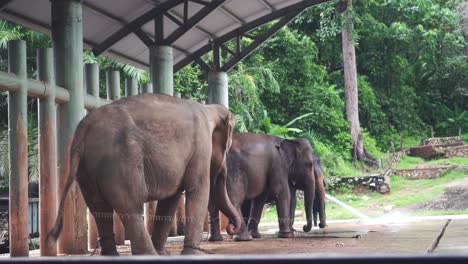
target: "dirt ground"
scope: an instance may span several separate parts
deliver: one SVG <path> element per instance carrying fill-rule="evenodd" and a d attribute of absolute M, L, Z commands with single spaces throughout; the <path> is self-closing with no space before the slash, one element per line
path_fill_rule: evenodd
<path fill-rule="evenodd" d="M 432 201 L 427 202 L 417 206 L 415 208 L 419 210 L 423 209 L 428 210 L 468 210 L 468 177 L 460 181 L 452 182 L 446 185 L 446 188 L 443 195 L 437 199 Z"/>

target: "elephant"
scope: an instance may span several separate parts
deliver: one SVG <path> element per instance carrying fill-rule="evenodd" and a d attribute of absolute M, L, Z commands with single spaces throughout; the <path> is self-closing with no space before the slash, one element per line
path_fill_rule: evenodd
<path fill-rule="evenodd" d="M 131 251 L 133 255 L 168 255 L 165 245 L 174 214 L 181 196 L 184 191 L 186 199 L 186 221 L 184 246 L 182 254 L 203 254 L 200 245 L 203 225 L 207 211 L 210 193 L 219 188 L 218 204 L 233 223 L 228 228 L 232 234 L 240 231 L 241 218 L 230 201 L 226 189 L 226 175 L 218 173 L 226 167 L 226 156 L 232 142 L 232 132 L 235 122 L 233 114 L 223 105 L 203 105 L 197 102 L 165 95 L 143 94 L 118 100 L 94 110 L 81 120 L 68 147 L 68 166 L 66 171 L 68 175 L 54 228 L 49 233 L 49 237 L 57 239 L 61 230 L 63 217 L 64 203 L 68 191 L 76 178 L 85 201 L 96 221 L 102 255 L 118 255 L 114 239 L 112 214 L 114 210 L 119 216 L 131 240 Z M 143 218 L 144 202 L 158 200 L 153 232 L 151 236 L 146 229 Z"/>
<path fill-rule="evenodd" d="M 321 203 L 319 198 L 318 200 L 316 196 L 313 203 L 313 208 L 312 212 L 313 216 L 313 226 L 318 227 L 317 223 L 319 212 L 321 207 Z M 291 212 L 293 213 L 295 211 L 296 205 L 296 190 L 292 189 L 291 208 Z M 316 162 L 315 168 L 317 168 L 316 174 L 318 175 L 322 172 L 321 163 L 319 157 L 314 154 Z M 323 205 L 323 213 L 326 218 L 325 202 L 324 200 Z M 291 226 L 293 226 L 294 222 L 294 218 L 292 214 Z M 326 185 L 325 180 L 322 181 L 324 188 L 326 188 Z M 293 229 L 295 232 L 294 228 Z"/>
<path fill-rule="evenodd" d="M 313 212 L 313 225 L 317 227 L 317 219 L 320 208 L 320 203 L 318 199 L 314 199 Z M 326 205 L 324 201 L 324 213 L 326 216 Z M 323 181 L 323 185 L 325 189 L 326 188 L 326 184 L 324 179 Z"/>
<path fill-rule="evenodd" d="M 326 227 L 326 222 L 323 205 L 325 198 L 325 190 L 322 184 L 323 180 L 322 175 L 319 171 L 317 157 L 313 153 L 311 145 L 307 139 L 297 139 L 291 140 L 269 135 L 246 133 L 235 133 L 232 139 L 232 146 L 228 153 L 226 170 L 220 171 L 227 174 L 227 192 L 232 203 L 236 208 L 239 214 L 243 217 L 239 234 L 234 235 L 234 241 L 246 241 L 261 237 L 258 231 L 258 222 L 261 216 L 264 203 L 270 198 L 276 202 L 279 222 L 279 229 L 278 238 L 292 238 L 294 235 L 291 224 L 291 220 L 294 216 L 294 210 L 290 210 L 292 206 L 291 197 L 293 190 L 298 189 L 304 190 L 307 221 L 304 231 L 309 231 L 312 227 L 312 208 L 316 190 L 318 199 L 321 205 L 319 209 L 320 217 L 320 227 Z M 219 221 L 219 211 L 216 203 L 210 203 L 209 207 L 210 219 L 210 234 L 209 241 L 220 241 L 224 238 L 220 235 Z M 247 215 L 242 213 L 243 202 L 251 199 L 250 218 L 247 223 Z M 222 194 L 215 193 L 215 198 Z"/>

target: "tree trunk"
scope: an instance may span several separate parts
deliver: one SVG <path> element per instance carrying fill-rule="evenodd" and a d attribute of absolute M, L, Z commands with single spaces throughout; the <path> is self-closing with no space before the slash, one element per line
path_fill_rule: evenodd
<path fill-rule="evenodd" d="M 353 29 L 353 24 L 351 16 L 346 13 L 352 5 L 352 0 L 346 0 L 341 2 L 341 4 L 345 4 L 346 8 L 344 9 L 343 18 L 345 21 L 342 31 L 342 40 L 344 75 L 345 97 L 346 116 L 349 124 L 349 130 L 352 140 L 352 154 L 353 160 L 361 160 L 373 164 L 375 163 L 375 159 L 368 154 L 364 147 L 363 142 L 359 119 L 358 102 L 357 72 L 356 68 L 355 49 L 352 35 Z M 342 5 L 341 7 L 339 11 L 343 10 Z"/>

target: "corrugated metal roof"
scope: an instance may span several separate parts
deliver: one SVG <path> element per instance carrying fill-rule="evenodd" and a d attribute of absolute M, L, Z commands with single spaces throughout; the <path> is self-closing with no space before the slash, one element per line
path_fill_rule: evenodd
<path fill-rule="evenodd" d="M 146 39 L 153 42 L 155 33 L 154 14 L 166 10 L 163 19 L 165 39 L 177 30 L 184 32 L 172 42 L 174 63 L 179 69 L 208 51 L 209 41 L 232 35 L 233 32 L 242 28 L 249 28 L 250 23 L 257 26 L 291 13 L 300 11 L 309 6 L 328 1 L 326 0 L 228 0 L 224 1 L 216 0 L 114 0 L 82 0 L 84 47 L 93 51 L 136 66 L 143 69 L 149 69 L 149 49 L 140 35 L 150 37 Z M 0 16 L 6 19 L 44 33 L 50 34 L 51 22 L 51 5 L 50 0 L 13 0 L 6 1 L 0 12 Z M 188 10 L 185 22 L 193 20 L 198 22 L 193 26 L 188 26 L 186 30 L 181 30 L 184 22 L 184 9 Z M 211 11 L 208 7 L 216 3 L 220 4 Z M 195 15 L 204 13 L 203 18 L 197 20 Z M 129 32 L 125 32 L 127 27 L 133 27 Z"/>

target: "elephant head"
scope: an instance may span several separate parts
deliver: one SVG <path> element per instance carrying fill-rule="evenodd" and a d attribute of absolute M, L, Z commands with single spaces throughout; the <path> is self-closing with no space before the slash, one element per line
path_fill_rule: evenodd
<path fill-rule="evenodd" d="M 237 234 L 240 230 L 242 221 L 240 216 L 235 208 L 232 204 L 227 193 L 226 187 L 227 175 L 227 166 L 226 162 L 227 158 L 227 154 L 232 144 L 232 135 L 235 124 L 235 117 L 228 109 L 221 105 L 207 105 L 208 108 L 215 112 L 213 119 L 215 126 L 212 137 L 212 153 L 210 171 L 211 182 L 210 189 L 210 204 L 215 202 L 213 198 L 215 193 L 217 198 L 216 203 L 220 210 L 233 222 L 227 228 L 227 232 L 232 235 Z"/>
<path fill-rule="evenodd" d="M 293 140 L 283 139 L 278 148 L 282 158 L 283 158 L 289 169 L 289 182 L 292 187 L 296 189 L 302 189 L 304 192 L 304 203 L 306 214 L 307 224 L 303 228 L 304 232 L 309 232 L 312 227 L 312 215 L 314 200 L 315 199 L 319 206 L 318 210 L 320 221 L 319 227 L 323 229 L 326 225 L 325 206 L 325 189 L 323 185 L 323 179 L 321 163 L 319 157 L 314 153 L 308 140 L 304 139 L 297 139 Z"/>

